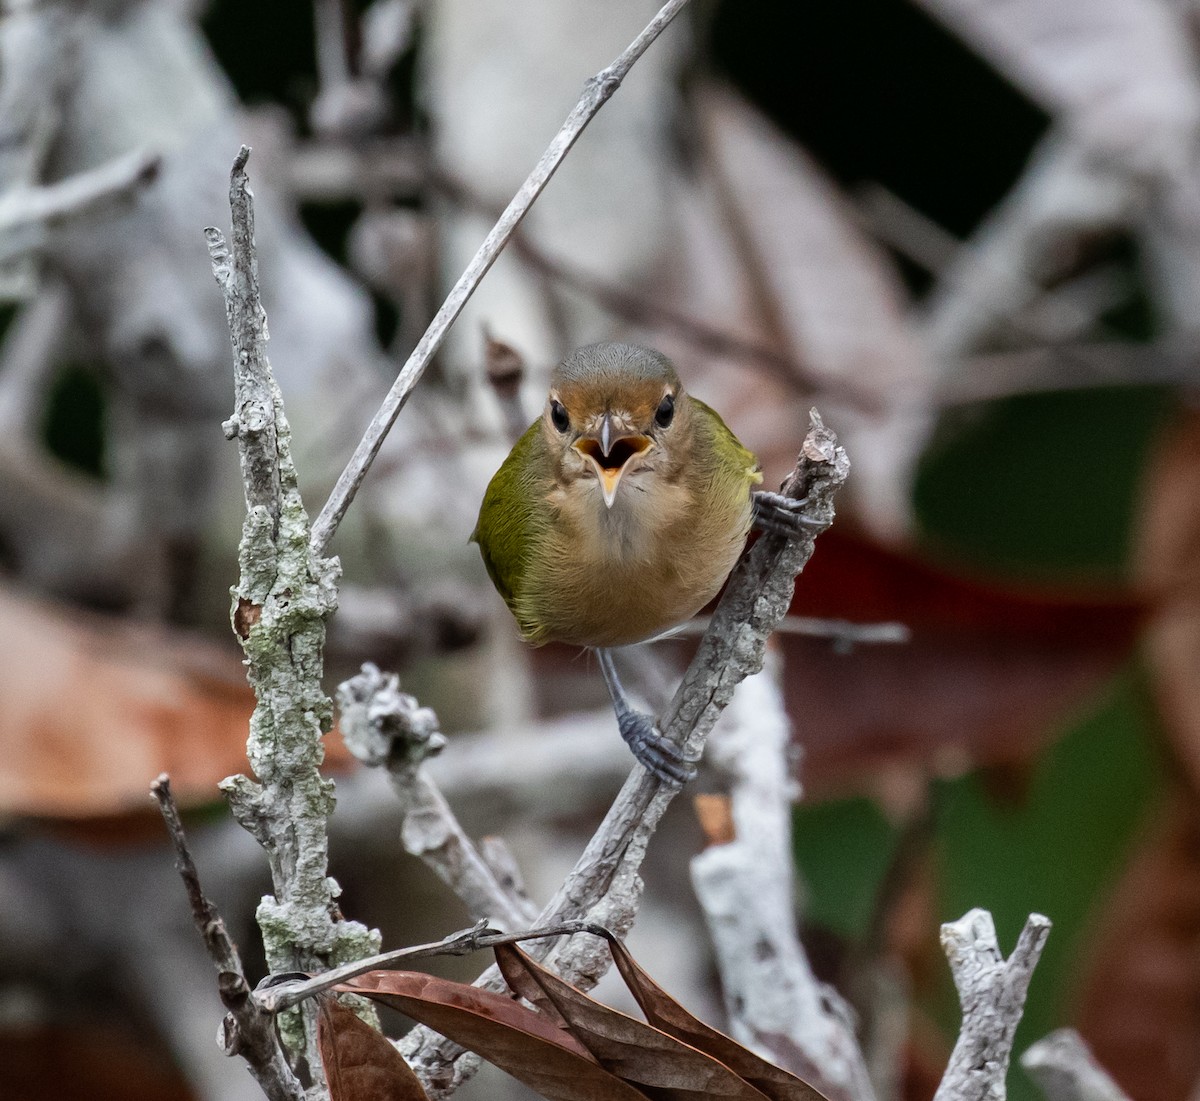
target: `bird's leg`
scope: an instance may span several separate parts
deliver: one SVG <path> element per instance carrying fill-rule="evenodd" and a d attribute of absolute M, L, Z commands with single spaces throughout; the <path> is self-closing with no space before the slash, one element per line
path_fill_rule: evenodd
<path fill-rule="evenodd" d="M 651 773 L 663 782 L 681 785 L 695 776 L 695 768 L 684 759 L 678 748 L 664 738 L 655 727 L 652 717 L 635 709 L 630 703 L 616 672 L 611 650 L 597 647 L 596 652 L 614 708 L 620 732 L 636 759 Z"/>
<path fill-rule="evenodd" d="M 805 534 L 821 533 L 828 526 L 827 522 L 804 515 L 801 511 L 808 503 L 807 498 L 795 499 L 772 491 L 755 491 L 752 496 L 753 504 L 753 525 L 764 532 L 788 538 L 795 538 Z"/>

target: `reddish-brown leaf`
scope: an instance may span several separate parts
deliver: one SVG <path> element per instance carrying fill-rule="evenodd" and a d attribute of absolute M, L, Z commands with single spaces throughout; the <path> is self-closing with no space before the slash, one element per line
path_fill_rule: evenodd
<path fill-rule="evenodd" d="M 619 972 L 650 1023 L 663 1032 L 713 1057 L 774 1101 L 826 1101 L 823 1094 L 812 1085 L 764 1059 L 729 1037 L 699 1020 L 654 982 L 635 960 L 622 943 L 612 938 L 609 943 Z"/>
<path fill-rule="evenodd" d="M 372 971 L 338 988 L 391 1006 L 481 1056 L 552 1101 L 645 1101 L 646 1095 L 601 1067 L 578 1040 L 538 1014 L 501 994 L 419 973 L 396 971 Z"/>
<path fill-rule="evenodd" d="M 428 1101 L 427 1096 L 415 1074 L 400 1054 L 382 1034 L 362 1020 L 350 1009 L 331 997 L 321 998 L 318 1020 L 318 1045 L 332 1101 Z"/>
<path fill-rule="evenodd" d="M 905 777 L 987 765 L 1022 764 L 1041 750 L 1060 723 L 1100 689 L 1129 656 L 1146 607 L 1143 601 L 1129 593 L 1004 586 L 965 576 L 837 530 L 836 526 L 819 539 L 816 552 L 798 581 L 793 610 L 802 615 L 838 617 L 860 622 L 897 620 L 912 628 L 911 642 L 898 646 L 861 646 L 849 660 L 824 641 L 789 635 L 783 638 L 789 711 L 804 707 L 823 716 L 818 729 L 805 730 L 804 765 L 806 792 L 842 792 L 859 784 L 886 798 Z"/>
<path fill-rule="evenodd" d="M 496 959 L 511 989 L 535 1003 L 540 996 L 547 997 L 564 1020 L 569 1030 L 607 1070 L 638 1086 L 652 1087 L 656 1097 L 673 1101 L 695 1101 L 695 1097 L 730 1098 L 739 1101 L 765 1101 L 765 1095 L 717 1059 L 665 1032 L 602 1004 L 540 966 L 513 944 L 495 946 Z"/>
<path fill-rule="evenodd" d="M 177 629 L 90 612 L 30 597 L 0 585 L 0 698 L 5 703 L 0 733 L 0 817 L 27 816 L 66 822 L 87 820 L 79 835 L 95 842 L 97 819 L 104 818 L 111 827 L 105 836 L 124 841 L 145 822 L 147 836 L 162 838 L 162 822 L 146 795 L 152 778 L 168 771 L 176 797 L 183 806 L 216 799 L 218 781 L 232 772 L 246 771 L 245 740 L 254 700 L 232 643 L 212 643 Z M 350 758 L 339 740 L 328 746 L 327 764 L 337 760 L 344 767 Z"/>
<path fill-rule="evenodd" d="M 1075 1021 L 1099 1061 L 1137 1101 L 1180 1101 L 1191 1096 L 1200 1071 L 1200 967 L 1200 816 L 1194 802 L 1179 795 L 1148 831 L 1104 910 L 1097 929 L 1089 939 L 1089 959 Z"/>
<path fill-rule="evenodd" d="M 1180 413 L 1158 443 L 1154 458 L 1146 475 L 1133 564 L 1136 579 L 1155 601 L 1155 612 L 1145 636 L 1145 650 L 1166 732 L 1172 743 L 1177 763 L 1186 771 L 1192 789 L 1200 791 L 1200 679 L 1196 675 L 1200 646 L 1200 477 L 1200 414 L 1194 411 Z"/>

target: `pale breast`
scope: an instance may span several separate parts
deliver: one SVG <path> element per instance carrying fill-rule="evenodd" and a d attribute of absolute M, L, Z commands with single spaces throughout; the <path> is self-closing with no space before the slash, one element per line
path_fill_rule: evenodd
<path fill-rule="evenodd" d="M 641 641 L 667 630 L 698 612 L 719 590 L 740 553 L 750 524 L 750 493 L 693 494 L 680 485 L 631 479 L 622 483 L 612 509 L 606 508 L 594 487 L 582 482 L 552 491 L 550 502 L 557 512 L 547 570 L 532 598 L 536 603 L 536 618 L 547 626 L 547 639 L 585 646 L 619 646 Z"/>

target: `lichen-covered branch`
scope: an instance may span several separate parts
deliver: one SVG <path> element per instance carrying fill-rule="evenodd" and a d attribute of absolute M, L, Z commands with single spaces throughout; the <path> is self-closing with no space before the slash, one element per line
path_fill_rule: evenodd
<path fill-rule="evenodd" d="M 333 807 L 333 784 L 321 777 L 322 736 L 331 726 L 332 706 L 321 687 L 326 620 L 335 608 L 338 563 L 310 552 L 308 523 L 290 454 L 290 432 L 266 354 L 267 325 L 258 290 L 252 201 L 244 168 L 250 151 L 243 145 L 231 172 L 232 251 L 216 228 L 206 230 L 214 273 L 224 294 L 234 355 L 236 409 L 225 425 L 226 434 L 238 441 L 247 510 L 239 553 L 240 577 L 234 591 L 232 622 L 243 649 L 257 705 L 251 719 L 247 753 L 258 781 L 238 775 L 221 782 L 236 819 L 262 843 L 270 863 L 274 894 L 263 898 L 257 913 L 271 970 L 320 970 L 379 950 L 379 935 L 341 917 L 335 901 L 339 888 L 327 874 L 327 821 Z M 295 1055 L 306 1053 L 309 1068 L 316 1068 L 315 1030 L 292 1019 L 281 1021 L 284 1037 Z"/>
<path fill-rule="evenodd" d="M 959 996 L 964 1018 L 947 1069 L 935 1095 L 935 1101 L 1005 1101 L 1006 1079 L 1015 1032 L 1022 1015 L 1028 986 L 1051 926 L 1049 919 L 1036 913 L 1029 916 L 1011 956 L 1006 961 L 999 948 L 992 916 L 985 910 L 973 909 L 957 921 L 942 925 L 941 939 Z"/>
<path fill-rule="evenodd" d="M 367 663 L 359 674 L 338 686 L 338 701 L 343 739 L 352 753 L 367 766 L 386 766 L 405 816 L 401 835 L 406 851 L 422 859 L 465 904 L 471 916 L 510 931 L 530 924 L 534 915 L 501 881 L 456 818 L 436 784 L 431 780 L 422 764 L 426 758 L 439 752 L 445 744 L 434 711 L 419 706 L 414 697 L 400 691 L 398 678 Z"/>
<path fill-rule="evenodd" d="M 764 534 L 740 560 L 680 687 L 659 720 L 658 728 L 692 760 L 700 759 L 708 735 L 740 682 L 762 668 L 768 637 L 788 610 L 796 577 L 814 551 L 815 531 L 795 540 Z M 649 841 L 679 787 L 661 782 L 637 764 L 577 864 L 538 918 L 538 925 L 581 918 L 624 936 L 632 924 L 642 896 L 640 869 Z M 850 465 L 844 451 L 815 411 L 796 468 L 781 488 L 786 495 L 806 499 L 805 515 L 828 526 L 833 520 L 832 498 L 847 476 Z M 457 1045 L 420 1026 L 403 1039 L 399 1046 L 434 1097 L 448 1096 L 473 1072 L 474 1061 Z M 584 990 L 592 988 L 609 966 L 609 953 L 594 937 L 576 937 L 552 951 L 534 945 L 534 954 L 546 954 L 547 964 L 568 981 Z M 494 967 L 477 979 L 478 984 L 502 990 L 503 981 Z"/>
<path fill-rule="evenodd" d="M 875 1095 L 848 1015 L 832 1011 L 830 991 L 815 977 L 796 930 L 791 835 L 791 809 L 795 792 L 787 757 L 790 729 L 775 668 L 743 682 L 709 744 L 709 760 L 730 779 L 729 810 L 733 839 L 712 845 L 691 860 L 691 877 L 714 943 L 732 1035 L 771 1060 L 820 1086 L 827 1096 L 848 1101 L 870 1101 Z"/>

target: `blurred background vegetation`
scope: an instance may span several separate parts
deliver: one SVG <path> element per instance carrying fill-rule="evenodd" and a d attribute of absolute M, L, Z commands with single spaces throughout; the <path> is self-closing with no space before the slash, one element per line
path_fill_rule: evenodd
<path fill-rule="evenodd" d="M 556 356 L 580 340 L 628 334 L 668 347 L 690 387 L 719 406 L 777 477 L 814 399 L 848 445 L 860 487 L 800 581 L 795 613 L 907 624 L 909 644 L 834 652 L 827 642 L 789 637 L 782 643 L 804 794 L 793 820 L 801 915 L 814 965 L 872 1018 L 860 981 L 880 968 L 913 997 L 896 1098 L 930 1098 L 960 1020 L 936 928 L 976 905 L 992 910 L 1006 951 L 1032 910 L 1054 920 L 1015 1048 L 1072 1023 L 1136 1101 L 1183 1101 L 1200 1081 L 1200 791 L 1200 612 L 1195 603 L 1200 431 L 1193 404 L 1200 289 L 1200 202 L 1193 202 L 1200 96 L 1191 4 L 1009 0 L 992 17 L 965 0 L 727 1 L 700 5 L 628 107 L 639 126 L 604 138 L 612 172 L 630 147 L 641 165 L 613 217 L 654 221 L 718 161 L 728 193 L 690 208 L 741 245 L 722 254 L 687 248 L 687 225 L 613 266 L 595 240 L 530 219 L 532 246 L 652 305 L 645 312 L 601 310 L 577 284 L 525 273 L 552 306 L 504 313 L 520 277 L 497 273 L 498 295 L 463 320 L 385 473 L 339 550 L 373 610 L 389 589 L 406 593 L 393 619 L 366 613 L 332 638 L 334 665 L 390 661 L 450 728 L 499 725 L 558 713 L 588 671 L 569 654 L 518 654 L 463 544 L 484 480 L 504 450 L 493 401 L 482 380 L 479 318 L 524 354 L 533 403 Z M 146 126 L 145 145 L 165 149 L 162 207 L 186 227 L 164 253 L 192 269 L 183 302 L 208 278 L 198 227 L 215 218 L 235 141 L 254 134 L 266 239 L 294 239 L 261 257 L 274 335 L 290 252 L 316 243 L 359 297 L 331 330 L 322 365 L 298 371 L 286 317 L 271 351 L 307 461 L 311 510 L 459 262 L 455 245 L 532 160 L 474 178 L 469 67 L 519 83 L 527 56 L 574 88 L 609 57 L 583 30 L 560 39 L 544 5 L 390 4 L 146 0 L 92 13 L 112 34 L 157 6 L 200 32 L 233 96 L 183 140 Z M 135 207 L 66 224 L 9 263 L 0 383 L 21 374 L 20 322 L 57 286 L 70 300 L 18 424 L 41 449 L 86 479 L 104 511 L 159 459 L 126 445 L 139 408 L 169 392 L 215 431 L 228 406 L 224 375 L 198 389 L 153 375 L 191 369 L 186 339 L 163 338 L 170 355 L 126 336 L 138 311 L 94 288 L 138 261 L 136 233 L 168 215 Z M 219 624 L 231 569 L 236 482 L 195 474 L 208 460 L 194 457 L 132 511 L 159 517 L 155 493 L 197 494 L 188 521 L 134 523 L 100 569 L 84 528 L 37 527 L 39 497 L 5 459 L 11 492 L 0 492 L 0 547 L 14 648 L 30 602 L 53 601 L 65 649 L 97 653 L 116 630 L 167 630 L 181 649 L 167 674 L 193 684 L 232 653 Z M 2 686 L 40 699 L 14 707 L 0 741 L 16 761 L 0 809 L 14 870 L 31 838 L 82 843 L 119 821 L 115 846 L 141 844 L 135 804 L 178 730 L 139 735 L 150 748 L 95 781 L 49 782 L 26 742 L 37 737 L 74 764 L 110 756 L 70 741 L 131 736 L 121 712 L 88 728 L 94 685 L 61 685 L 76 717 L 66 725 L 27 676 Z M 196 723 L 191 799 L 202 810 L 237 759 L 241 702 L 233 688 Z M 122 151 L 130 135 L 87 143 L 68 124 L 41 152 L 34 180 L 48 181 Z M 14 1026 L 6 1043 L 22 1098 L 48 1064 Z M 364 18 L 387 7 L 403 27 L 374 70 L 363 59 L 372 33 Z M 462 700 L 463 684 L 510 678 L 512 661 L 525 663 L 516 712 L 484 691 Z M 539 150 L 547 137 L 515 107 L 494 140 Z M 423 542 L 410 534 L 442 492 L 458 498 L 445 525 Z M 739 127 L 784 152 L 746 159 L 720 136 Z M 712 351 L 678 313 L 732 333 L 745 347 Z M 641 26 L 632 0 L 607 17 L 617 43 Z M 126 1096 L 160 1096 L 149 1071 L 120 1076 Z M 96 576 L 45 549 L 78 538 Z M 212 320 L 219 364 L 224 333 L 215 292 L 197 315 Z M 735 124 L 704 98 L 720 87 L 736 96 Z M 799 275 L 754 245 L 758 231 L 773 236 Z M 150 87 L 166 68 L 138 63 L 127 74 Z M 1009 1078 L 1014 1098 L 1036 1096 L 1019 1068 Z M 509 20 L 514 39 L 472 40 Z M 445 585 L 422 604 L 425 579 L 444 575 Z M 356 872 L 340 869 L 354 916 Z M 712 255 L 741 257 L 738 271 L 711 264 Z M 8 187 L 31 183 L 6 161 Z M 449 459 L 430 439 L 455 434 Z M 59 110 L 87 115 L 60 89 Z M 341 44 L 320 28 L 333 12 Z M 19 969 L 40 990 L 35 960 Z M 544 108 L 561 119 L 571 96 Z M 605 112 L 626 111 L 624 89 Z"/>

